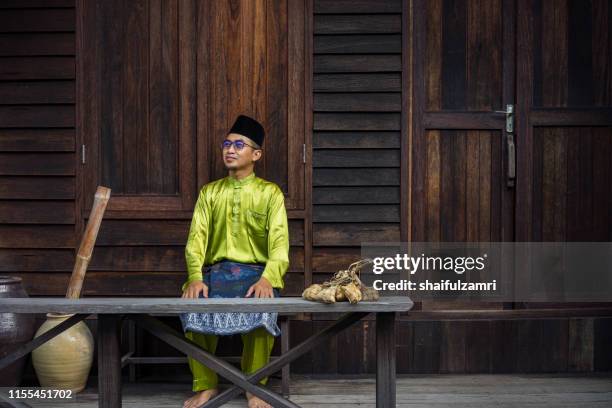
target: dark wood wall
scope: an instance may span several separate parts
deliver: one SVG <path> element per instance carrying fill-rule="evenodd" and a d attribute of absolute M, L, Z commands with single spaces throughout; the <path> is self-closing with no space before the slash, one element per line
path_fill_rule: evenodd
<path fill-rule="evenodd" d="M 0 2 L 0 272 L 22 276 L 30 295 L 63 295 L 97 184 L 112 186 L 113 195 L 103 222 L 85 283 L 84 296 L 176 296 L 185 277 L 184 247 L 196 193 L 205 182 L 225 175 L 216 145 L 236 114 L 245 112 L 261 119 L 269 130 L 263 160 L 255 172 L 278 183 L 284 191 L 290 220 L 291 264 L 283 294 L 297 296 L 307 284 L 321 281 L 358 258 L 362 241 L 550 241 L 608 241 L 612 236 L 610 162 L 612 127 L 612 9 L 608 1 L 357 0 L 175 1 L 4 0 Z M 436 321 L 409 321 L 400 315 L 397 340 L 399 372 L 514 372 L 610 370 L 611 319 L 587 318 L 522 321 L 448 321 L 442 316 Z M 292 365 L 293 371 L 309 373 L 366 373 L 374 370 L 374 321 L 366 319 Z M 501 110 L 509 103 L 516 104 L 516 179 L 508 186 L 508 149 Z M 326 316 L 299 315 L 292 323 L 292 344 L 328 324 Z M 423 302 L 416 309 L 534 307 L 538 305 Z M 170 354 L 172 350 L 139 334 L 142 354 Z M 241 343 L 234 338 L 220 352 L 238 354 Z"/>
<path fill-rule="evenodd" d="M 313 95 L 312 177 L 313 279 L 318 282 L 329 278 L 329 274 L 345 267 L 360 255 L 361 242 L 373 238 L 382 241 L 398 241 L 400 237 L 400 186 L 402 87 L 402 4 L 396 1 L 373 3 L 327 2 L 314 2 Z"/>
<path fill-rule="evenodd" d="M 61 293 L 66 286 L 60 287 L 59 281 L 66 282 L 65 278 L 73 266 L 77 231 L 79 227 L 76 198 L 76 110 L 75 31 L 76 23 L 74 1 L 57 1 L 0 1 L 0 268 L 3 274 L 18 274 L 25 275 L 29 293 Z"/>

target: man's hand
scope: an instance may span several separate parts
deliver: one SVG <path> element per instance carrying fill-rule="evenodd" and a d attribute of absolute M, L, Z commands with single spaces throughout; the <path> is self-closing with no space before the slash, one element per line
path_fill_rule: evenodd
<path fill-rule="evenodd" d="M 195 299 L 199 298 L 200 292 L 203 292 L 203 296 L 208 299 L 208 286 L 200 280 L 195 280 L 190 283 L 184 291 L 181 298 L 195 298 Z"/>
<path fill-rule="evenodd" d="M 265 277 L 261 277 L 259 281 L 250 287 L 247 292 L 245 297 L 249 297 L 252 293 L 257 298 L 270 298 L 274 297 L 273 289 L 269 281 Z"/>

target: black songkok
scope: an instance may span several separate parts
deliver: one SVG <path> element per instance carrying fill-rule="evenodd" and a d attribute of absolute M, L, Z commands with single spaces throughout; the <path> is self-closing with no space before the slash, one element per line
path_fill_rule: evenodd
<path fill-rule="evenodd" d="M 247 137 L 252 140 L 260 146 L 262 146 L 265 134 L 264 127 L 256 120 L 250 117 L 243 115 L 239 115 L 228 133 L 236 133 Z"/>

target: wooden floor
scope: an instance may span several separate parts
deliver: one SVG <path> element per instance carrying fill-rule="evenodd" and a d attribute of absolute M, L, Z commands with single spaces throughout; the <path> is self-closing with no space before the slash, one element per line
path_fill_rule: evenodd
<path fill-rule="evenodd" d="M 472 375 L 417 375 L 401 376 L 397 381 L 397 407 L 455 408 L 524 407 L 534 408 L 539 407 L 612 407 L 612 372 L 598 375 Z M 375 407 L 375 383 L 373 378 L 316 379 L 296 376 L 292 379 L 291 400 L 304 407 Z M 150 408 L 181 407 L 184 399 L 190 395 L 189 386 L 185 384 L 149 383 L 126 383 L 123 389 L 123 406 L 131 408 L 142 407 Z M 72 403 L 29 402 L 33 407 L 66 407 L 81 408 L 97 406 L 96 388 L 86 388 Z M 245 398 L 241 395 L 225 407 L 246 407 Z M 277 381 L 271 380 L 271 388 L 278 391 Z"/>

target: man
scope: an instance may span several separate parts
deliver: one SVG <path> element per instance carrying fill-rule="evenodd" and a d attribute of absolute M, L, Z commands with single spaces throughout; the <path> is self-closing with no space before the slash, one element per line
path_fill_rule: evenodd
<path fill-rule="evenodd" d="M 254 165 L 262 156 L 262 145 L 265 134 L 262 124 L 247 116 L 239 115 L 222 144 L 223 161 L 229 172 L 229 176 L 204 185 L 200 191 L 194 211 L 185 252 L 188 274 L 188 278 L 183 287 L 183 298 L 216 297 L 247 297 L 254 296 L 259 298 L 278 297 L 284 285 L 283 279 L 289 265 L 289 248 L 288 225 L 283 193 L 276 184 L 255 176 Z M 256 371 L 268 363 L 274 340 L 274 336 L 280 334 L 276 321 L 277 313 L 200 313 L 181 316 L 186 336 L 211 353 L 215 352 L 219 335 L 241 333 L 243 344 L 241 368 L 247 375 Z M 185 408 L 197 408 L 217 394 L 217 373 L 190 357 L 189 363 L 193 376 L 193 390 L 197 393 L 183 404 Z M 248 408 L 270 408 L 269 404 L 247 392 Z M 267 384 L 267 377 L 259 381 L 263 385 Z M 204 264 L 206 273 L 201 273 Z"/>

